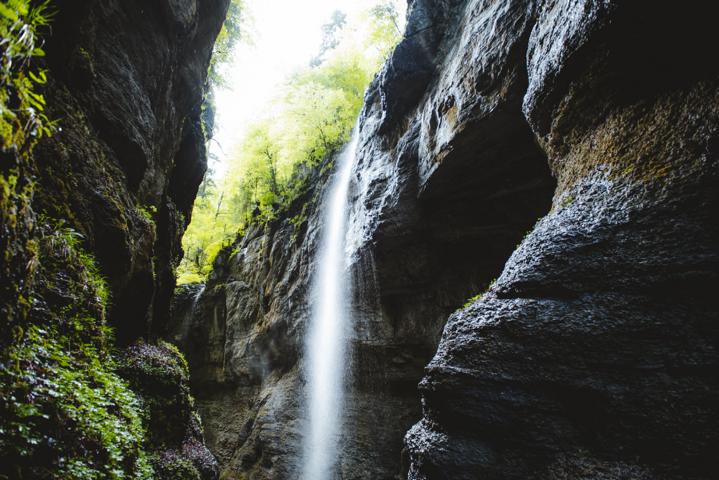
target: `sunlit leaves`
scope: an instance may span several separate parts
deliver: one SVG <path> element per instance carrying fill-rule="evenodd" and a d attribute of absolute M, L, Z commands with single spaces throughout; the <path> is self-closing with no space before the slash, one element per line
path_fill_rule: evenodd
<path fill-rule="evenodd" d="M 2 140 L 2 151 L 13 150 L 26 153 L 30 151 L 35 142 L 44 136 L 52 134 L 54 125 L 45 114 L 45 99 L 38 91 L 39 87 L 47 82 L 45 71 L 30 72 L 31 59 L 45 55 L 38 38 L 38 29 L 47 25 L 52 15 L 46 1 L 32 7 L 29 0 L 6 0 L 0 7 L 0 136 Z"/>
<path fill-rule="evenodd" d="M 349 137 L 363 103 L 366 87 L 400 37 L 396 10 L 391 2 L 384 1 L 358 17 L 350 18 L 337 11 L 324 28 L 324 40 L 319 53 L 310 66 L 293 74 L 267 110 L 267 117 L 258 119 L 231 156 L 228 172 L 224 179 L 207 179 L 194 206 L 192 221 L 183 239 L 184 259 L 178 270 L 180 283 L 200 281 L 211 271 L 212 262 L 219 251 L 233 242 L 237 234 L 252 224 L 262 224 L 276 218 L 309 187 L 307 171 L 316 167 L 331 154 L 339 150 Z"/>

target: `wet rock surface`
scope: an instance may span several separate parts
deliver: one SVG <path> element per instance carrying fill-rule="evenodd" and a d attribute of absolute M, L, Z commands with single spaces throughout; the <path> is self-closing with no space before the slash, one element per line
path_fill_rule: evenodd
<path fill-rule="evenodd" d="M 304 381 L 300 371 L 304 336 L 309 310 L 306 302 L 318 229 L 316 210 L 323 188 L 310 191 L 291 208 L 284 217 L 265 226 L 256 226 L 219 254 L 207 285 L 183 287 L 174 297 L 172 321 L 165 335 L 186 354 L 191 370 L 191 382 L 204 425 L 208 444 L 220 463 L 222 474 L 232 478 L 242 475 L 252 475 L 256 478 L 298 478 L 301 447 L 303 391 Z M 325 184 L 329 170 L 313 172 L 310 184 Z"/>
<path fill-rule="evenodd" d="M 717 304 L 711 297 L 719 285 L 717 209 L 717 66 L 707 58 L 715 6 L 684 9 L 613 2 L 531 0 L 410 2 L 407 34 L 367 93 L 351 193 L 349 228 L 354 318 L 344 431 L 336 477 L 364 479 L 583 478 L 711 478 L 717 466 L 710 449 L 717 444 Z M 226 473 L 261 479 L 296 478 L 303 426 L 303 338 L 309 313 L 306 303 L 320 224 L 318 214 L 325 181 L 316 181 L 317 189 L 283 219 L 251 231 L 220 257 L 207 287 L 177 296 L 170 332 L 188 354 L 209 443 Z M 453 314 L 473 295 L 487 293 Z M 307 216 L 299 229 L 289 220 Z"/>
<path fill-rule="evenodd" d="M 717 305 L 710 297 L 719 285 L 716 184 L 717 178 L 717 71 L 697 54 L 708 34 L 696 11 L 691 13 L 693 30 L 674 36 L 670 51 L 687 50 L 682 59 L 660 55 L 656 47 L 667 44 L 661 33 L 675 24 L 670 10 L 637 11 L 631 7 L 587 2 L 583 9 L 572 2 L 546 2 L 539 11 L 528 44 L 529 85 L 523 108 L 559 182 L 550 214 L 543 218 L 510 258 L 500 278 L 479 301 L 450 317 L 438 349 L 421 383 L 423 418 L 405 437 L 410 459 L 409 478 L 712 478 L 717 465 L 710 451 L 716 443 L 717 367 Z M 660 75 L 670 63 L 676 70 Z"/>

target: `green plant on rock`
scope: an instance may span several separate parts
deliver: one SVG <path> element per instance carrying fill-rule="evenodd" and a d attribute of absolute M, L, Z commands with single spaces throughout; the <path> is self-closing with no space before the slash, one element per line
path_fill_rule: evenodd
<path fill-rule="evenodd" d="M 54 122 L 50 121 L 44 112 L 46 103 L 42 94 L 38 92 L 39 87 L 47 82 L 46 72 L 42 70 L 32 71 L 30 67 L 31 60 L 45 55 L 40 45 L 38 34 L 40 29 L 47 26 L 52 16 L 48 1 L 32 6 L 30 0 L 7 0 L 0 4 L 0 44 L 2 48 L 0 59 L 0 134 L 3 151 L 14 150 L 18 152 L 29 152 L 40 137 L 52 135 Z"/>
<path fill-rule="evenodd" d="M 93 257 L 81 248 L 82 237 L 63 223 L 40 217 L 38 228 L 38 255 L 36 281 L 28 323 L 9 346 L 1 351 L 0 362 L 0 478 L 69 478 L 82 480 L 117 479 L 154 479 L 149 457 L 145 450 L 146 433 L 143 423 L 143 403 L 116 372 L 117 366 L 111 351 L 112 331 L 105 323 L 105 312 L 110 294 Z"/>
<path fill-rule="evenodd" d="M 19 343 L 13 346 L 0 373 L 3 400 L 0 406 L 4 420 L 0 433 L 0 448 L 4 453 L 3 464 L 14 465 L 21 471 L 40 476 L 53 473 L 54 478 L 71 478 L 80 480 L 111 479 L 151 479 L 153 476 L 148 457 L 143 449 L 145 434 L 141 416 L 141 403 L 123 380 L 113 372 L 114 362 L 107 352 L 90 343 L 83 343 L 76 337 L 60 334 L 56 328 L 43 329 L 32 325 Z M 77 330 L 83 332 L 84 325 Z"/>
<path fill-rule="evenodd" d="M 293 228 L 292 237 L 292 241 L 295 242 L 298 238 L 302 228 L 308 221 L 308 205 L 309 204 L 305 203 L 300 213 L 299 213 L 290 219 L 290 223 Z"/>
<path fill-rule="evenodd" d="M 141 206 L 137 206 L 137 210 L 144 219 L 151 223 L 154 223 L 154 219 L 157 212 L 157 208 L 152 205 L 148 205 L 144 206 L 140 205 Z"/>
<path fill-rule="evenodd" d="M 153 462 L 159 478 L 165 480 L 203 480 L 197 469 L 190 460 L 184 458 L 178 453 L 174 451 L 167 451 L 156 457 Z"/>
<path fill-rule="evenodd" d="M 478 301 L 480 301 L 487 293 L 496 283 L 497 279 L 495 277 L 489 284 L 487 288 L 484 292 L 478 294 L 468 299 L 459 310 L 465 309 L 471 306 Z"/>
<path fill-rule="evenodd" d="M 28 0 L 4 0 L 0 5 L 0 232 L 0 251 L 3 257 L 0 269 L 0 297 L 11 299 L 0 306 L 0 345 L 4 345 L 10 337 L 17 334 L 28 313 L 31 304 L 30 293 L 32 289 L 33 269 L 36 264 L 36 249 L 32 234 L 34 215 L 31 207 L 34 185 L 32 178 L 33 168 L 31 160 L 32 148 L 39 139 L 52 133 L 54 125 L 44 113 L 45 101 L 39 89 L 47 80 L 45 71 L 32 69 L 32 60 L 45 55 L 40 47 L 39 32 L 48 25 L 51 15 L 47 2 L 32 2 Z"/>
<path fill-rule="evenodd" d="M 143 399 L 148 423 L 149 435 L 155 445 L 180 444 L 184 438 L 194 404 L 189 392 L 189 369 L 186 361 L 177 348 L 167 342 L 160 342 L 156 345 L 139 342 L 126 350 L 120 360 L 120 374 L 128 380 L 134 391 L 138 392 Z M 178 423 L 178 419 L 184 420 Z"/>
<path fill-rule="evenodd" d="M 51 258 L 56 258 L 62 262 L 76 262 L 82 266 L 79 282 L 86 285 L 90 286 L 97 296 L 97 303 L 102 306 L 102 317 L 104 321 L 105 311 L 109 305 L 110 299 L 110 291 L 106 281 L 99 268 L 94 257 L 82 248 L 83 235 L 67 225 L 64 221 L 55 221 L 40 215 L 39 221 L 42 226 L 39 231 L 49 245 L 49 249 L 53 251 Z"/>
<path fill-rule="evenodd" d="M 476 302 L 482 299 L 484 295 L 484 293 L 480 293 L 468 299 L 465 303 L 462 308 L 464 309 L 469 307 L 475 303 Z"/>

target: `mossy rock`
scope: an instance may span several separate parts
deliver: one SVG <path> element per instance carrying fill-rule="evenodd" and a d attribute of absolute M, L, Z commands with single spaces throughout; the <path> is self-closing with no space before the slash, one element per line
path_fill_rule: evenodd
<path fill-rule="evenodd" d="M 164 342 L 155 345 L 139 342 L 127 349 L 122 357 L 120 369 L 121 375 L 128 380 L 134 391 L 140 394 L 145 405 L 150 436 L 153 443 L 157 445 L 179 445 L 185 439 L 192 415 L 193 401 L 190 395 L 188 366 L 182 354 L 171 344 Z"/>
<path fill-rule="evenodd" d="M 36 229 L 38 248 L 32 304 L 28 317 L 13 340 L 0 354 L 0 479 L 43 479 L 66 478 L 85 480 L 105 478 L 124 479 L 151 479 L 154 475 L 144 448 L 146 437 L 140 400 L 115 371 L 116 364 L 111 352 L 112 333 L 105 323 L 105 312 L 108 299 L 105 286 L 92 257 L 80 247 L 81 237 L 60 223 L 44 219 Z"/>
<path fill-rule="evenodd" d="M 153 460 L 153 464 L 156 474 L 157 480 L 203 480 L 200 473 L 190 460 L 184 457 L 180 451 L 168 450 L 156 456 Z"/>

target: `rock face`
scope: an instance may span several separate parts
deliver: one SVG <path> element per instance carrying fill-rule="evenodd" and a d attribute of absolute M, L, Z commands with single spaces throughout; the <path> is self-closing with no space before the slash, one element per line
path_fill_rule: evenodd
<path fill-rule="evenodd" d="M 46 54 L 38 68 L 46 69 L 49 82 L 43 87 L 48 117 L 57 121 L 58 131 L 31 148 L 13 149 L 3 143 L 0 153 L 0 246 L 2 250 L 0 304 L 0 477 L 10 479 L 33 478 L 217 479 L 218 464 L 206 446 L 189 387 L 189 370 L 179 350 L 166 343 L 142 343 L 141 337 L 154 342 L 167 322 L 174 285 L 174 268 L 181 254 L 179 240 L 187 225 L 194 197 L 206 167 L 202 112 L 207 73 L 214 42 L 225 18 L 229 0 L 202 2 L 195 0 L 166 0 L 150 2 L 139 0 L 53 0 L 49 6 L 56 11 L 49 34 L 43 36 Z M 32 36 L 32 30 L 17 21 L 8 35 Z M 15 66 L 13 80 L 27 74 L 27 65 Z M 15 101 L 4 93 L 2 107 Z M 24 4 L 5 6 L 3 13 Z"/>
<path fill-rule="evenodd" d="M 717 466 L 710 449 L 717 443 L 718 314 L 713 294 L 719 286 L 719 232 L 717 224 L 718 68 L 708 57 L 715 8 L 707 3 L 692 10 L 629 2 L 504 0 L 410 1 L 407 34 L 367 93 L 352 188 L 350 231 L 355 326 L 351 338 L 352 373 L 348 381 L 345 432 L 338 458 L 338 478 L 468 479 L 473 478 L 711 478 Z M 296 478 L 302 431 L 302 347 L 308 312 L 306 296 L 311 279 L 324 180 L 318 179 L 313 198 L 264 229 L 254 229 L 218 259 L 213 277 L 205 288 L 177 296 L 170 332 L 187 353 L 210 445 L 227 473 L 267 479 Z M 449 316 L 471 296 L 486 290 L 484 296 Z"/>
<path fill-rule="evenodd" d="M 126 342 L 157 330 L 165 322 L 174 285 L 174 267 L 180 255 L 180 238 L 189 220 L 194 197 L 207 165 L 200 117 L 208 66 L 214 42 L 224 19 L 228 1 L 165 0 L 160 2 L 126 1 L 57 1 L 52 4 L 58 12 L 46 43 L 48 75 L 51 80 L 46 92 L 50 118 L 60 119 L 60 131 L 36 150 L 40 186 L 37 190 L 36 210 L 67 221 L 85 237 L 87 248 L 95 254 L 113 292 L 113 307 L 109 318 L 117 327 L 119 340 Z"/>
<path fill-rule="evenodd" d="M 648 10 L 630 3 L 552 1 L 535 7 L 528 1 L 524 15 L 532 25 L 525 57 L 529 83 L 523 102 L 523 112 L 545 152 L 558 184 L 551 211 L 513 253 L 499 279 L 479 301 L 450 317 L 438 349 L 420 385 L 424 417 L 406 436 L 411 479 L 514 478 L 711 478 L 716 474 L 717 410 L 719 403 L 717 305 L 711 294 L 719 288 L 717 209 L 718 67 L 702 55 L 712 30 L 705 20 L 715 7 L 681 11 L 657 5 Z M 489 23 L 496 24 L 500 17 L 493 13 Z"/>
<path fill-rule="evenodd" d="M 298 458 L 302 428 L 301 409 L 302 382 L 299 362 L 308 313 L 306 300 L 318 227 L 316 210 L 323 188 L 317 188 L 292 207 L 286 218 L 262 227 L 251 229 L 231 247 L 220 252 L 207 285 L 184 287 L 175 297 L 172 322 L 166 336 L 186 354 L 191 370 L 192 387 L 205 426 L 208 444 L 220 462 L 224 476 L 235 479 L 235 474 L 251 472 L 259 478 L 298 478 Z M 311 184 L 324 185 L 328 176 L 315 171 Z"/>

